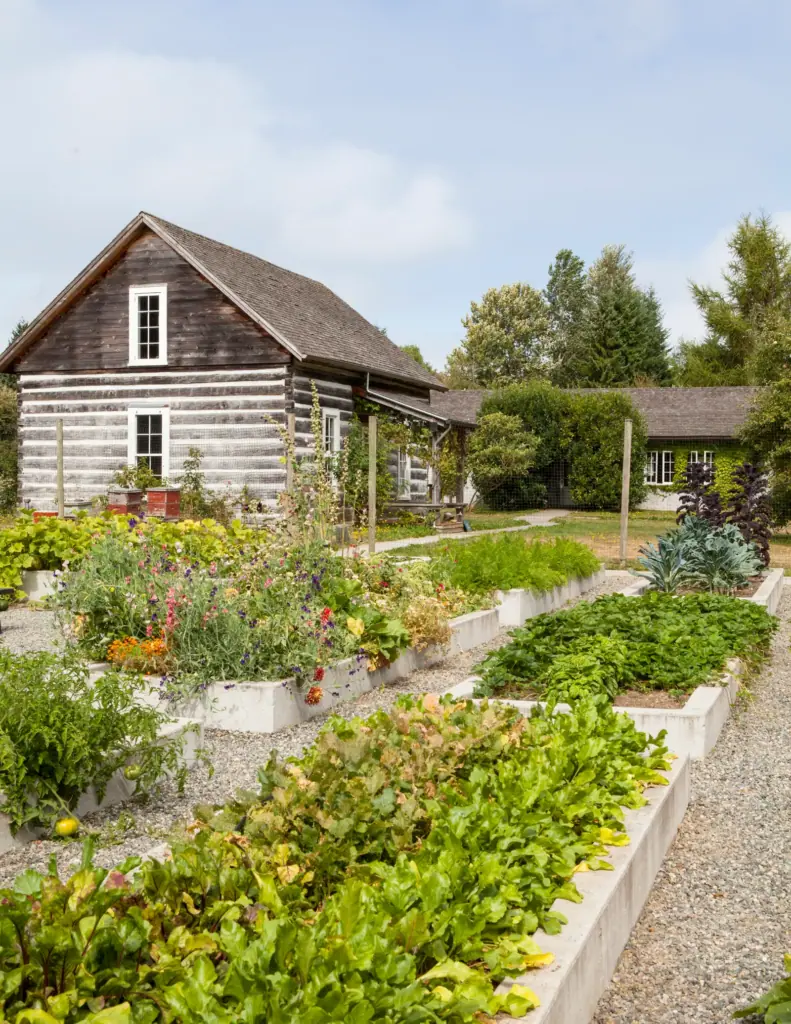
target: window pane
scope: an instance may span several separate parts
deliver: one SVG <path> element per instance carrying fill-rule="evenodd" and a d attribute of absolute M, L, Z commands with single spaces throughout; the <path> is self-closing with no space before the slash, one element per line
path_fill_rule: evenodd
<path fill-rule="evenodd" d="M 139 295 L 138 298 L 138 307 L 139 311 L 143 312 L 148 311 L 149 307 L 149 296 L 145 295 Z"/>
<path fill-rule="evenodd" d="M 158 434 L 151 434 L 150 439 L 149 451 L 151 454 L 162 455 L 162 436 Z"/>
<path fill-rule="evenodd" d="M 154 328 L 158 328 L 159 322 L 159 311 L 153 311 L 148 314 L 148 323 L 150 327 Z"/>
<path fill-rule="evenodd" d="M 159 358 L 159 347 L 158 343 L 153 342 L 148 345 L 146 358 L 153 360 Z"/>
<path fill-rule="evenodd" d="M 160 298 L 158 294 L 153 294 L 147 297 L 149 310 L 158 312 L 159 308 L 159 304 Z"/>

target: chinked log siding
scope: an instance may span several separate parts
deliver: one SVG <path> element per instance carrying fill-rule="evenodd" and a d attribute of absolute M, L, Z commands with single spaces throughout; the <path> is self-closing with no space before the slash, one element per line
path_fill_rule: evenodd
<path fill-rule="evenodd" d="M 242 382 L 237 374 L 217 372 L 189 374 L 171 388 L 167 373 L 146 371 L 122 376 L 123 384 L 114 388 L 115 375 L 98 376 L 95 385 L 86 385 L 86 375 L 24 375 L 20 376 L 21 498 L 42 509 L 53 506 L 56 463 L 56 420 L 64 422 L 64 477 L 67 504 L 83 501 L 104 494 L 115 472 L 129 461 L 129 409 L 169 409 L 169 480 L 177 483 L 190 448 L 198 448 L 203 455 L 202 470 L 209 490 L 239 492 L 244 485 L 256 499 L 273 505 L 285 483 L 284 448 L 280 432 L 285 422 L 285 366 L 246 371 Z"/>
<path fill-rule="evenodd" d="M 146 232 L 132 243 L 118 261 L 61 316 L 13 367 L 17 373 L 129 369 L 129 287 L 167 284 L 168 367 L 230 366 L 287 364 L 291 356 L 273 339 L 266 334 L 154 233 Z"/>

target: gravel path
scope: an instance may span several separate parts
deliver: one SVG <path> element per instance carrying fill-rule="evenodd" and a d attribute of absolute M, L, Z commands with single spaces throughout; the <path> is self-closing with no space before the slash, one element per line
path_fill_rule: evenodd
<path fill-rule="evenodd" d="M 5 646 L 13 652 L 21 654 L 36 651 L 54 649 L 57 637 L 54 612 L 41 609 L 32 609 L 24 605 L 17 605 L 4 612 L 0 612 L 0 645 Z"/>
<path fill-rule="evenodd" d="M 731 719 L 706 762 L 693 764 L 692 801 L 675 843 L 669 853 L 608 990 L 599 1005 L 594 1024 L 724 1024 L 738 1008 L 747 1005 L 782 977 L 782 955 L 791 950 L 791 649 L 791 589 L 787 588 L 778 611 L 781 621 L 771 660 L 753 686 L 753 695 Z"/>
<path fill-rule="evenodd" d="M 214 767 L 213 777 L 201 765 L 191 771 L 184 794 L 179 795 L 173 783 L 164 783 L 160 793 L 145 802 L 133 801 L 107 808 L 83 819 L 84 828 L 95 832 L 97 846 L 96 863 L 111 866 L 128 856 L 143 854 L 162 842 L 181 824 L 190 820 L 194 806 L 200 803 L 223 803 L 239 789 L 255 788 L 258 769 L 276 748 L 282 756 L 297 755 L 313 741 L 327 716 L 321 716 L 298 726 L 267 735 L 206 730 L 204 746 Z M 487 652 L 507 642 L 508 634 L 504 629 L 497 637 L 471 651 L 449 657 L 431 668 L 420 670 L 394 684 L 365 694 L 356 700 L 335 706 L 334 713 L 348 719 L 358 715 L 366 716 L 381 708 L 387 709 L 404 693 L 441 692 L 464 679 Z M 61 873 L 74 867 L 80 856 L 80 842 L 47 841 L 33 842 L 25 847 L 0 855 L 0 885 L 5 885 L 26 867 L 45 868 L 52 853 L 56 853 Z M 590 600 L 620 590 L 631 578 L 628 573 L 608 573 L 603 583 L 577 600 Z M 17 612 L 20 637 L 34 638 L 34 629 L 40 629 L 39 636 L 46 641 L 47 635 L 34 617 L 48 614 L 20 608 Z"/>

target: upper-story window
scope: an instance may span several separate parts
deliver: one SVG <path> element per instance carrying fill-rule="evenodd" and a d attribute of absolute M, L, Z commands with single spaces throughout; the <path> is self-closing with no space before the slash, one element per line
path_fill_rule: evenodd
<path fill-rule="evenodd" d="M 163 285 L 132 287 L 129 291 L 129 322 L 130 326 L 129 347 L 129 365 L 159 365 L 167 363 L 167 286 Z"/>

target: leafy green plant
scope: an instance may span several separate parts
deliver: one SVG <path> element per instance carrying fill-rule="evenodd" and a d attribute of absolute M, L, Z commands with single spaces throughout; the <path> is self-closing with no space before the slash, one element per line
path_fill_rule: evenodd
<path fill-rule="evenodd" d="M 554 703 L 568 703 L 594 696 L 603 696 L 612 701 L 618 694 L 620 685 L 626 677 L 628 655 L 627 644 L 619 637 L 595 635 L 570 642 L 567 654 L 560 655 L 551 663 L 539 682 L 543 700 Z"/>
<path fill-rule="evenodd" d="M 680 525 L 689 517 L 706 522 L 714 528 L 723 524 L 723 514 L 720 495 L 714 486 L 714 477 L 712 465 L 698 461 L 688 462 L 681 474 L 679 504 L 677 511 L 677 521 Z"/>
<path fill-rule="evenodd" d="M 165 486 L 166 482 L 163 478 L 155 474 L 146 462 L 139 462 L 134 465 L 125 465 L 119 468 L 113 475 L 112 484 L 124 489 L 136 489 L 144 491 L 151 487 Z"/>
<path fill-rule="evenodd" d="M 647 572 L 638 574 L 648 579 L 652 589 L 674 593 L 680 586 L 699 587 L 714 592 L 732 592 L 747 585 L 752 577 L 761 572 L 763 563 L 755 546 L 746 542 L 735 524 L 713 525 L 711 520 L 688 514 L 681 519 L 679 527 L 658 538 L 656 545 L 650 543 L 640 548 L 641 557 L 637 561 Z"/>
<path fill-rule="evenodd" d="M 791 1024 L 791 954 L 786 954 L 784 958 L 784 965 L 788 976 L 775 985 L 765 994 L 749 1006 L 734 1013 L 734 1018 L 743 1018 L 761 1015 L 765 1024 Z"/>
<path fill-rule="evenodd" d="M 626 663 L 618 668 L 621 688 L 677 690 L 687 693 L 702 684 L 710 683 L 730 657 L 739 656 L 751 664 L 760 663 L 766 655 L 778 621 L 760 606 L 734 598 L 712 594 L 672 595 L 653 592 L 639 598 L 614 595 L 552 614 L 538 616 L 510 633 L 513 642 L 489 654 L 480 667 L 481 680 L 476 689 L 476 696 L 487 696 L 506 686 L 515 691 L 539 692 L 554 661 L 568 654 L 577 654 L 602 636 L 619 640 L 626 646 Z"/>
<path fill-rule="evenodd" d="M 54 818 L 75 808 L 81 795 L 92 785 L 101 799 L 110 777 L 132 759 L 136 766 L 136 790 L 149 790 L 167 770 L 175 773 L 180 786 L 187 777 L 181 753 L 184 740 L 158 741 L 159 730 L 168 719 L 164 714 L 139 702 L 140 679 L 109 672 L 91 684 L 86 667 L 73 659 L 48 654 L 14 655 L 0 648 L 0 789 L 5 797 L 2 807 L 14 831 L 25 825 L 50 825 Z"/>
<path fill-rule="evenodd" d="M 575 870 L 606 868 L 607 847 L 625 843 L 623 809 L 642 806 L 645 787 L 665 783 L 666 750 L 604 704 L 585 701 L 570 715 L 521 717 L 510 707 L 403 697 L 389 713 L 379 712 L 366 721 L 333 719 L 304 757 L 283 762 L 273 756 L 260 775 L 260 791 L 222 808 L 200 808 L 195 837 L 174 843 L 167 862 L 128 860 L 112 871 L 94 867 L 87 849 L 80 870 L 69 879 L 27 871 L 0 895 L 0 1010 L 6 1020 L 94 1024 L 229 1024 L 233 1021 L 392 1021 L 474 1024 L 500 1012 L 520 1016 L 538 1003 L 530 989 L 516 984 L 504 998 L 493 993 L 499 980 L 551 962 L 533 936 L 537 929 L 559 932 L 565 918 L 551 907 L 557 898 L 579 901 Z"/>

